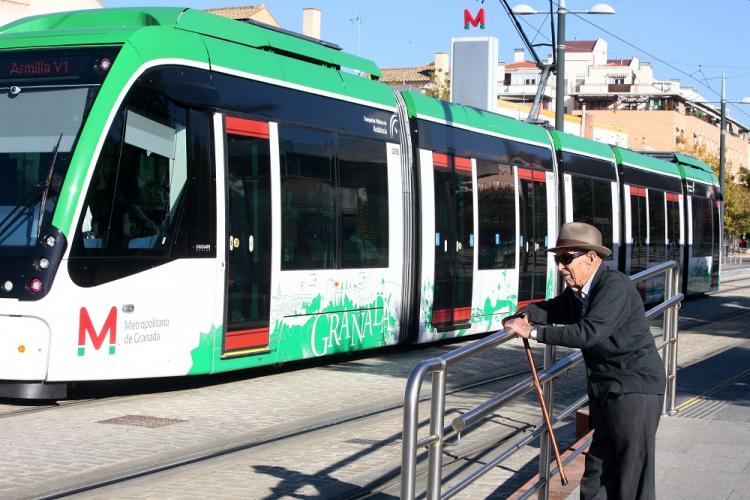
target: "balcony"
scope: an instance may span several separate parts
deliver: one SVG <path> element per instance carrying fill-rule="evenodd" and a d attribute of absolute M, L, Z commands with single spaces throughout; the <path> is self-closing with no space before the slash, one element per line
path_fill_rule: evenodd
<path fill-rule="evenodd" d="M 630 84 L 608 84 L 607 86 L 608 92 L 613 93 L 630 93 L 632 85 Z"/>

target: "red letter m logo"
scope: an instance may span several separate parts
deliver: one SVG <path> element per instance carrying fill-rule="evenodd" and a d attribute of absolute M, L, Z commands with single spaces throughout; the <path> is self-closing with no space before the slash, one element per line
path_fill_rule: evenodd
<path fill-rule="evenodd" d="M 468 9 L 464 9 L 464 29 L 469 29 L 470 23 L 473 27 L 477 27 L 478 24 L 481 30 L 485 28 L 485 12 L 482 7 L 478 12 L 476 17 L 472 16 Z"/>
<path fill-rule="evenodd" d="M 85 354 L 86 334 L 87 332 L 95 350 L 99 350 L 102 345 L 107 334 L 109 334 L 109 354 L 115 354 L 116 334 L 117 308 L 113 306 L 108 315 L 100 332 L 97 332 L 85 307 L 80 308 L 79 327 L 78 352 L 78 356 L 82 356 Z"/>

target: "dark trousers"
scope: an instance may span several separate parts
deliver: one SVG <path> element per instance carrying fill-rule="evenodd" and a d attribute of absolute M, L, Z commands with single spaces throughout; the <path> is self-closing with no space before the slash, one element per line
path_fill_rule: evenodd
<path fill-rule="evenodd" d="M 655 500 L 655 437 L 662 409 L 663 395 L 629 393 L 590 398 L 590 415 L 594 429 L 593 440 L 585 459 L 585 469 L 580 487 L 580 499 L 585 500 Z"/>

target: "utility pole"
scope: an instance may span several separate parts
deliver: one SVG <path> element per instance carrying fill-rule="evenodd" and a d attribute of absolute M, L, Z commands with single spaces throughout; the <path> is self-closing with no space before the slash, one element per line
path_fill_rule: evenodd
<path fill-rule="evenodd" d="M 565 115 L 565 107 L 564 103 L 565 97 L 565 54 L 566 50 L 565 41 L 565 28 L 566 0 L 558 0 L 557 23 L 556 65 L 555 69 L 556 77 L 556 92 L 555 115 L 555 130 L 564 131 Z"/>
<path fill-rule="evenodd" d="M 722 73 L 722 83 L 720 109 L 720 141 L 719 164 L 719 189 L 722 195 L 722 200 L 720 203 L 720 237 L 719 260 L 721 261 L 723 256 L 725 239 L 724 234 L 724 230 L 725 194 L 725 182 L 726 152 L 726 85 L 725 68 Z"/>

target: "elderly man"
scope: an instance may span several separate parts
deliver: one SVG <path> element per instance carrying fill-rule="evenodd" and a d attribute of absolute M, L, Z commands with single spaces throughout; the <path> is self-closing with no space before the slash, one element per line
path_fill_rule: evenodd
<path fill-rule="evenodd" d="M 505 322 L 505 326 L 524 338 L 530 338 L 543 343 L 582 349 L 587 373 L 590 414 L 594 429 L 593 441 L 588 452 L 580 490 L 582 499 L 655 499 L 655 436 L 660 416 L 666 379 L 663 366 L 648 326 L 641 297 L 628 277 L 603 265 L 603 260 L 612 252 L 601 244 L 601 234 L 594 226 L 574 221 L 562 226 L 556 247 L 547 250 L 555 254 L 555 261 L 566 285 L 564 292 L 551 300 L 530 304 Z"/>

